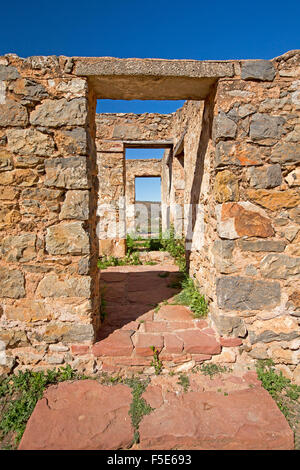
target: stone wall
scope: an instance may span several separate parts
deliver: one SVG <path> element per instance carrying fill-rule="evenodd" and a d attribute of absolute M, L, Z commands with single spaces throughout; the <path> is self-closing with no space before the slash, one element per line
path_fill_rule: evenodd
<path fill-rule="evenodd" d="M 94 118 L 96 98 L 88 87 L 87 79 L 72 75 L 73 60 L 65 57 L 35 57 L 21 59 L 14 55 L 8 55 L 0 58 L 0 197 L 1 201 L 0 218 L 1 239 L 0 244 L 0 341 L 4 368 L 12 366 L 17 359 L 18 367 L 31 363 L 46 367 L 72 359 L 72 345 L 78 343 L 91 343 L 94 338 L 94 331 L 99 325 L 99 304 L 98 271 L 96 265 L 98 255 L 95 243 L 97 190 L 95 183 L 97 174 L 95 163 L 95 131 Z"/>
<path fill-rule="evenodd" d="M 240 68 L 236 65 L 236 77 L 219 79 L 213 104 L 206 102 L 204 111 L 210 120 L 211 133 L 205 154 L 204 172 L 207 179 L 206 192 L 209 220 L 204 219 L 205 247 L 209 263 L 204 265 L 202 252 L 193 252 L 191 258 L 191 270 L 210 299 L 211 317 L 221 335 L 230 335 L 243 338 L 243 344 L 239 349 L 239 360 L 272 358 L 289 376 L 293 370 L 295 376 L 299 376 L 300 343 L 299 312 L 300 263 L 299 250 L 300 237 L 299 214 L 300 192 L 299 168 L 300 156 L 299 112 L 300 54 L 296 51 L 270 61 L 241 61 Z M 235 361 L 236 352 L 229 348 L 225 353 Z"/>
<path fill-rule="evenodd" d="M 164 226 L 183 219 L 167 209 L 175 203 L 187 205 L 188 212 L 184 214 L 187 257 L 190 272 L 209 301 L 209 321 L 224 339 L 222 352 L 215 360 L 225 363 L 271 357 L 287 375 L 299 378 L 300 334 L 299 326 L 300 258 L 300 177 L 299 173 L 300 123 L 300 51 L 292 51 L 272 60 L 208 62 L 94 58 L 34 57 L 23 59 L 11 54 L 0 58 L 0 294 L 0 362 L 9 368 L 17 359 L 18 369 L 29 364 L 47 368 L 51 364 L 89 360 L 80 356 L 89 348 L 100 325 L 99 304 L 99 272 L 96 266 L 100 242 L 100 254 L 125 255 L 126 146 L 160 141 L 168 142 L 161 166 Z M 148 97 L 189 99 L 180 111 L 168 115 L 100 114 L 95 117 L 96 98 L 120 96 L 124 98 Z M 108 236 L 115 221 L 121 221 L 119 234 L 113 240 Z M 147 93 L 150 82 L 154 87 Z"/>

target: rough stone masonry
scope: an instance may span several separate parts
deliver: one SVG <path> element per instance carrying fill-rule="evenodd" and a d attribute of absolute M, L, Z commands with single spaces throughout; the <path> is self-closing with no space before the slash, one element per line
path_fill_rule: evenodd
<path fill-rule="evenodd" d="M 153 162 L 152 172 L 162 177 L 162 203 L 202 208 L 187 215 L 193 237 L 186 239 L 190 275 L 195 277 L 209 302 L 209 321 L 224 339 L 219 363 L 248 362 L 261 358 L 272 358 L 285 374 L 300 383 L 300 190 L 300 50 L 294 50 L 272 60 L 213 61 L 60 57 L 31 57 L 24 59 L 10 53 L 0 59 L 0 371 L 29 367 L 45 367 L 65 363 L 78 367 L 84 362 L 94 364 L 89 348 L 101 326 L 99 306 L 99 271 L 97 267 L 100 234 L 100 250 L 123 255 L 125 248 L 124 236 L 105 238 L 111 215 L 101 209 L 103 203 L 114 204 L 121 197 L 132 202 L 132 180 L 136 175 L 125 163 L 125 151 L 128 146 L 143 147 L 160 146 L 166 149 L 161 163 Z M 169 115 L 95 115 L 96 99 L 187 99 L 182 109 Z M 227 339 L 240 338 L 242 345 L 233 348 Z M 171 221 L 181 220 L 186 216 L 171 214 Z"/>

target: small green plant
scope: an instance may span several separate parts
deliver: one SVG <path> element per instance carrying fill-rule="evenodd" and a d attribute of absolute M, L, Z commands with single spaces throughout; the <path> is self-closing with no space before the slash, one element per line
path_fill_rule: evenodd
<path fill-rule="evenodd" d="M 124 383 L 131 387 L 132 391 L 132 395 L 133 399 L 130 407 L 129 414 L 131 417 L 132 425 L 134 429 L 134 442 L 137 443 L 139 442 L 139 426 L 143 416 L 150 414 L 153 409 L 142 397 L 142 395 L 146 389 L 148 385 L 150 380 L 143 380 L 133 377 L 125 379 Z"/>
<path fill-rule="evenodd" d="M 172 225 L 169 230 L 163 234 L 160 234 L 160 242 L 161 246 L 160 251 L 168 251 L 174 259 L 180 270 L 180 271 L 185 272 L 186 270 L 185 246 L 184 238 L 177 238 L 175 232 L 174 228 Z"/>
<path fill-rule="evenodd" d="M 118 258 L 113 256 L 106 257 L 108 256 L 103 256 L 99 258 L 97 264 L 98 268 L 102 269 L 102 270 L 106 269 L 111 266 L 115 266 L 136 265 L 141 265 L 142 263 L 139 256 L 139 253 L 134 252 L 129 254 L 122 258 Z"/>
<path fill-rule="evenodd" d="M 206 301 L 204 296 L 200 293 L 195 284 L 192 278 L 187 277 L 181 282 L 182 290 L 180 293 L 176 295 L 174 301 L 179 304 L 189 306 L 193 313 L 195 318 L 206 316 L 208 311 L 208 305 Z"/>
<path fill-rule="evenodd" d="M 224 367 L 221 366 L 217 364 L 211 363 L 206 363 L 208 364 L 204 364 L 200 367 L 200 371 L 205 375 L 208 375 L 211 380 L 213 376 L 216 375 L 223 373 L 226 373 L 231 371 L 231 369 L 224 366 Z"/>
<path fill-rule="evenodd" d="M 278 372 L 275 370 L 274 363 L 270 358 L 266 360 L 258 360 L 256 364 L 256 369 L 258 377 L 261 382 L 263 387 L 268 391 L 277 404 L 277 405 L 284 415 L 287 417 L 289 413 L 289 401 L 299 400 L 300 395 L 300 386 L 293 384 L 288 378 L 284 377 L 281 371 Z"/>
<path fill-rule="evenodd" d="M 175 374 L 175 372 L 171 370 L 169 372 L 169 376 L 174 376 Z"/>
<path fill-rule="evenodd" d="M 189 377 L 186 374 L 182 373 L 179 377 L 177 383 L 183 387 L 184 392 L 188 392 L 187 391 L 190 385 Z"/>
<path fill-rule="evenodd" d="M 151 362 L 151 366 L 153 366 L 155 370 L 155 374 L 158 375 L 161 373 L 163 367 L 163 363 L 162 362 L 159 358 L 159 351 L 153 346 L 151 346 L 151 350 L 153 351 L 153 358 Z"/>

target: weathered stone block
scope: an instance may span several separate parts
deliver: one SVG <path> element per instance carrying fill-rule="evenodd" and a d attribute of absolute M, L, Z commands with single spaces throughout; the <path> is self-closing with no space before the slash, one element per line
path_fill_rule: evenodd
<path fill-rule="evenodd" d="M 211 317 L 214 323 L 219 334 L 223 336 L 231 335 L 231 334 L 235 337 L 244 337 L 247 332 L 244 321 L 240 318 L 236 316 L 232 316 L 222 315 L 215 313 L 211 313 Z"/>
<path fill-rule="evenodd" d="M 226 277 L 217 277 L 216 285 L 216 289 L 218 304 L 219 308 L 238 310 L 259 310 L 275 306 L 280 302 L 281 292 L 280 284 L 277 282 L 270 282 L 250 279 L 238 276 Z"/>
<path fill-rule="evenodd" d="M 14 208 L 17 207 L 13 204 L 9 204 L 11 205 L 6 205 L 2 207 L 0 207 L 0 226 L 1 228 L 11 226 L 16 224 L 22 219 L 21 215 L 19 211 Z"/>
<path fill-rule="evenodd" d="M 4 150 L 0 150 L 0 172 L 7 171 L 9 171 L 13 169 L 13 166 L 12 157 L 8 152 Z"/>
<path fill-rule="evenodd" d="M 36 251 L 35 247 L 36 243 L 36 235 L 28 233 L 24 234 L 5 237 L 0 243 L 0 251 L 1 255 L 6 261 L 11 262 L 27 262 L 33 260 L 36 256 Z"/>
<path fill-rule="evenodd" d="M 14 93 L 22 97 L 21 102 L 23 104 L 34 104 L 49 96 L 48 93 L 43 85 L 33 80 L 25 79 L 20 79 L 15 82 L 13 89 Z"/>
<path fill-rule="evenodd" d="M 292 276 L 300 279 L 300 257 L 296 258 L 283 254 L 278 255 L 274 254 L 269 254 L 263 258 L 260 265 L 261 271 L 263 276 L 274 279 L 286 279 Z"/>
<path fill-rule="evenodd" d="M 67 191 L 65 199 L 62 205 L 61 211 L 59 217 L 61 219 L 71 219 L 88 220 L 89 216 L 89 191 L 77 190 L 71 190 Z"/>
<path fill-rule="evenodd" d="M 83 275 L 88 275 L 90 271 L 90 258 L 87 256 L 83 257 L 82 257 L 78 263 L 78 274 Z"/>
<path fill-rule="evenodd" d="M 279 139 L 281 136 L 283 131 L 282 126 L 286 120 L 280 116 L 271 116 L 267 114 L 256 113 L 251 116 L 250 131 L 250 135 L 251 139 L 255 140 L 272 139 Z"/>
<path fill-rule="evenodd" d="M 250 185 L 258 189 L 265 188 L 273 188 L 281 185 L 282 181 L 281 167 L 278 163 L 277 165 L 271 165 L 266 167 L 260 168 L 248 168 L 248 176 L 250 180 Z"/>
<path fill-rule="evenodd" d="M 56 274 L 47 274 L 40 282 L 37 289 L 37 293 L 42 297 L 82 297 L 89 298 L 91 294 L 91 278 L 87 276 L 75 277 L 68 278 L 61 281 Z"/>
<path fill-rule="evenodd" d="M 269 81 L 273 81 L 276 75 L 276 71 L 274 67 L 270 61 L 266 60 L 250 60 L 242 63 L 241 72 L 241 76 L 242 80 L 250 80 Z"/>
<path fill-rule="evenodd" d="M 14 269 L 7 269 L 7 267 L 0 267 L 0 297 L 13 298 L 17 299 L 25 296 L 25 290 L 24 286 L 25 282 L 24 280 L 24 276 L 21 271 Z"/>
<path fill-rule="evenodd" d="M 259 189 L 255 190 L 251 189 L 247 191 L 247 196 L 250 200 L 254 201 L 258 204 L 268 209 L 275 211 L 285 208 L 292 208 L 298 206 L 300 203 L 300 195 L 299 191 L 292 189 L 288 189 L 283 191 L 273 190 Z"/>
<path fill-rule="evenodd" d="M 83 227 L 83 222 L 71 222 L 69 223 L 63 223 L 49 227 L 45 238 L 47 251 L 51 254 L 88 254 L 90 249 L 89 244 L 89 238 L 88 234 Z"/>
<path fill-rule="evenodd" d="M 0 340 L 4 342 L 6 347 L 7 348 L 24 347 L 29 345 L 29 341 L 25 332 L 26 331 L 19 331 L 15 329 L 10 329 L 6 330 L 1 328 L 0 333 Z"/>
<path fill-rule="evenodd" d="M 88 189 L 90 186 L 87 174 L 88 173 L 86 157 L 80 156 L 75 157 L 57 158 L 45 161 L 45 168 L 46 172 L 45 185 L 69 189 Z"/>
<path fill-rule="evenodd" d="M 285 178 L 289 186 L 300 186 L 300 166 L 293 171 L 288 174 Z"/>
<path fill-rule="evenodd" d="M 51 315 L 46 311 L 45 306 L 43 300 L 22 299 L 13 305 L 7 305 L 5 308 L 6 319 L 10 320 L 19 321 L 28 323 L 40 321 L 47 321 L 51 319 Z"/>
<path fill-rule="evenodd" d="M 17 71 L 16 67 L 4 65 L 0 65 L 0 80 L 6 81 L 11 80 L 15 80 L 20 77 L 18 70 Z"/>
<path fill-rule="evenodd" d="M 258 320 L 253 323 L 249 328 L 249 337 L 252 344 L 256 343 L 261 342 L 267 343 L 275 341 L 290 341 L 294 339 L 299 337 L 299 331 L 298 326 L 296 320 L 292 318 L 287 316 L 277 317 L 265 321 Z"/>
<path fill-rule="evenodd" d="M 37 106 L 34 111 L 31 112 L 30 119 L 30 123 L 34 125 L 53 127 L 60 127 L 64 125 L 69 126 L 85 126 L 87 119 L 87 98 L 76 98 L 69 101 L 63 98 L 58 100 L 45 100 L 42 104 Z"/>
<path fill-rule="evenodd" d="M 233 263 L 232 259 L 232 255 L 235 244 L 235 242 L 230 240 L 215 240 L 212 251 L 214 264 L 218 272 L 223 273 L 232 273 L 236 272 L 237 268 Z"/>
<path fill-rule="evenodd" d="M 226 116 L 226 114 L 222 111 L 221 110 L 215 119 L 214 124 L 214 131 L 215 139 L 228 138 L 234 138 L 236 134 L 237 129 L 237 125 L 236 124 L 233 120 Z"/>
<path fill-rule="evenodd" d="M 258 240 L 252 241 L 244 240 L 240 240 L 238 243 L 239 248 L 243 251 L 258 252 L 264 251 L 267 252 L 283 252 L 287 244 L 283 241 L 271 240 Z"/>
<path fill-rule="evenodd" d="M 85 129 L 79 127 L 71 130 L 63 131 L 59 131 L 56 135 L 56 140 L 58 147 L 62 154 L 78 155 L 85 155 L 87 152 L 87 134 Z"/>
<path fill-rule="evenodd" d="M 255 236 L 264 238 L 273 236 L 274 232 L 270 220 L 262 210 L 249 202 L 241 202 L 237 203 L 226 203 L 216 206 L 217 226 L 218 235 L 222 238 L 233 239 L 246 236 L 250 237 Z"/>
<path fill-rule="evenodd" d="M 55 322 L 57 323 L 51 323 L 46 327 L 44 332 L 40 334 L 37 332 L 35 335 L 37 340 L 41 341 L 45 341 L 47 343 L 54 343 L 59 342 L 74 343 L 88 341 L 92 341 L 94 337 L 94 332 L 92 324 L 80 324 L 78 323 L 74 324 Z"/>
<path fill-rule="evenodd" d="M 44 156 L 50 156 L 54 151 L 54 142 L 52 137 L 37 130 L 33 129 L 10 129 L 6 131 L 8 143 L 8 147 L 11 152 L 22 155 L 26 155 L 30 156 L 35 155 L 46 157 Z"/>
<path fill-rule="evenodd" d="M 0 187 L 0 200 L 6 200 L 11 201 L 17 198 L 19 193 L 18 189 L 17 189 L 13 187 Z"/>
<path fill-rule="evenodd" d="M 26 108 L 17 102 L 9 99 L 8 98 L 4 104 L 0 104 L 0 127 L 4 127 L 8 126 L 12 127 L 19 126 L 26 126 L 28 123 L 28 114 Z"/>
<path fill-rule="evenodd" d="M 300 162 L 300 147 L 298 143 L 289 143 L 285 142 L 283 143 L 279 143 L 272 148 L 270 160 L 273 163 L 278 163 L 286 165 L 296 164 Z"/>
<path fill-rule="evenodd" d="M 219 172 L 216 176 L 214 189 L 216 201 L 220 203 L 224 202 L 233 201 L 237 201 L 239 198 L 239 191 L 238 180 L 236 176 L 231 172 L 226 170 Z"/>
<path fill-rule="evenodd" d="M 60 200 L 63 194 L 63 191 L 58 190 L 54 189 L 44 188 L 30 188 L 22 190 L 21 197 L 23 199 L 33 200 L 44 201 L 49 201 Z"/>
<path fill-rule="evenodd" d="M 229 165 L 243 166 L 258 165 L 262 163 L 261 153 L 262 153 L 261 149 L 256 146 L 242 142 L 222 141 L 216 145 L 215 162 L 215 166 L 218 167 Z"/>

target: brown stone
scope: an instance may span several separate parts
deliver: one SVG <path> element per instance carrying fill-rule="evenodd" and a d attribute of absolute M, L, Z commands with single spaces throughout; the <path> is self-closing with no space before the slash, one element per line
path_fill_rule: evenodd
<path fill-rule="evenodd" d="M 28 116 L 26 108 L 17 102 L 12 100 L 7 99 L 5 104 L 0 104 L 0 127 L 13 126 L 26 126 L 28 123 Z"/>
<path fill-rule="evenodd" d="M 218 167 L 230 165 L 241 166 L 259 165 L 262 164 L 262 155 L 263 151 L 255 146 L 250 144 L 232 141 L 223 141 L 218 143 L 216 147 L 215 166 Z"/>
<path fill-rule="evenodd" d="M 238 203 L 226 203 L 217 207 L 218 227 L 218 232 L 221 237 L 232 239 L 246 236 L 249 237 L 253 236 L 265 238 L 273 236 L 274 232 L 270 219 L 265 215 L 263 215 L 259 208 L 256 208 L 253 204 L 246 202 L 242 202 Z"/>
<path fill-rule="evenodd" d="M 227 170 L 218 173 L 216 177 L 215 182 L 214 188 L 215 196 L 217 202 L 222 203 L 230 201 L 237 201 L 239 198 L 239 193 L 238 180 L 236 176 L 231 172 Z"/>
<path fill-rule="evenodd" d="M 290 301 L 296 306 L 294 307 L 300 308 L 300 291 L 295 291 L 291 293 L 289 297 L 289 301 Z"/>
<path fill-rule="evenodd" d="M 247 191 L 247 197 L 251 200 L 264 207 L 273 211 L 276 211 L 285 208 L 292 208 L 298 206 L 300 203 L 300 196 L 299 191 L 295 190 L 289 189 L 283 191 L 271 190 L 264 190 L 266 189 L 253 190 L 251 189 Z"/>
<path fill-rule="evenodd" d="M 7 131 L 8 147 L 11 152 L 21 155 L 25 155 L 27 156 L 34 155 L 43 156 L 41 157 L 51 156 L 54 151 L 54 143 L 52 137 L 47 134 L 34 129 L 12 129 Z"/>
<path fill-rule="evenodd" d="M 131 446 L 133 439 L 133 430 L 129 413 L 132 397 L 130 388 L 124 385 L 106 386 L 92 380 L 66 382 L 50 387 L 45 391 L 44 396 L 37 404 L 35 409 L 27 424 L 23 437 L 19 446 L 19 450 L 92 450 L 125 449 Z"/>
<path fill-rule="evenodd" d="M 17 301 L 14 305 L 6 305 L 5 311 L 7 319 L 11 320 L 15 320 L 23 322 L 29 322 L 46 321 L 51 319 L 51 314 L 45 310 L 44 300 L 21 299 Z"/>
<path fill-rule="evenodd" d="M 89 244 L 89 237 L 86 231 L 84 230 L 82 222 L 76 222 L 63 223 L 49 227 L 45 238 L 47 251 L 51 254 L 88 254 L 90 249 Z"/>
<path fill-rule="evenodd" d="M 0 266 L 0 295 L 1 297 L 18 299 L 25 296 L 25 287 L 24 289 L 25 282 L 23 273 L 19 270 L 15 269 L 10 269 Z"/>

